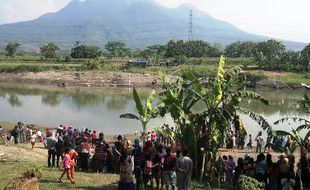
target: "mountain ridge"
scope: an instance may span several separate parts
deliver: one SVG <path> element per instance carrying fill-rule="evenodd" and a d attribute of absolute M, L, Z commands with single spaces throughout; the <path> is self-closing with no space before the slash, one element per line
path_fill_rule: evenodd
<path fill-rule="evenodd" d="M 238 40 L 245 40 L 260 41 L 270 39 L 269 37 L 262 36 L 248 33 L 241 30 L 229 23 L 215 18 L 204 12 L 199 10 L 195 7 L 184 4 L 173 9 L 165 7 L 151 0 L 85 0 L 87 1 L 74 0 L 57 12 L 45 14 L 34 20 L 10 24 L 0 25 L 0 46 L 4 46 L 10 41 L 17 41 L 23 44 L 26 49 L 36 49 L 44 43 L 50 42 L 54 42 L 59 45 L 62 49 L 70 49 L 76 41 L 81 41 L 82 43 L 96 45 L 102 48 L 109 41 L 122 41 L 132 48 L 143 48 L 150 45 L 165 43 L 172 39 L 179 40 L 186 40 L 188 34 L 189 10 L 193 9 L 193 14 L 194 29 L 193 27 L 194 38 L 204 40 L 213 43 L 217 42 L 223 45 L 226 45 Z M 300 49 L 306 44 L 297 42 L 283 42 L 289 45 L 290 49 Z"/>

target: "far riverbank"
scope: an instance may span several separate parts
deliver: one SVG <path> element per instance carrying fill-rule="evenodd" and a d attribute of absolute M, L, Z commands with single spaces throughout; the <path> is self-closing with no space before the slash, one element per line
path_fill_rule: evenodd
<path fill-rule="evenodd" d="M 0 73 L 0 82 L 10 83 L 20 83 L 44 85 L 50 85 L 62 87 L 71 86 L 100 87 L 134 87 L 132 86 L 141 87 L 161 87 L 161 82 L 159 76 L 153 73 L 143 74 L 136 73 L 118 72 L 85 71 L 47 71 L 45 72 L 39 72 L 35 73 L 33 72 L 11 73 Z M 259 71 L 247 71 L 248 78 L 250 87 L 261 88 L 290 89 L 295 89 L 304 88 L 299 84 L 310 82 L 310 80 L 306 79 L 302 74 L 277 72 Z M 179 77 L 174 75 L 169 75 L 170 79 L 175 80 Z"/>

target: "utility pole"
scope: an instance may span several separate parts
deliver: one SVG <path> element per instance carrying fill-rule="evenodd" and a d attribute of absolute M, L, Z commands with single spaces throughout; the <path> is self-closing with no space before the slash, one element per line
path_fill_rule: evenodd
<path fill-rule="evenodd" d="M 188 37 L 188 41 L 192 41 L 193 39 L 193 28 L 192 15 L 193 17 L 192 13 L 192 9 L 190 9 L 190 15 L 189 30 Z"/>

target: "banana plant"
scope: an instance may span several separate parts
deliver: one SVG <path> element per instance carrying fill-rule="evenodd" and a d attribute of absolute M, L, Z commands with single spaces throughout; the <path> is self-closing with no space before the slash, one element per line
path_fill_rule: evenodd
<path fill-rule="evenodd" d="M 133 98 L 135 102 L 136 106 L 136 109 L 138 113 L 138 115 L 131 113 L 127 113 L 120 115 L 120 118 L 130 119 L 134 119 L 140 121 L 142 129 L 142 133 L 141 137 L 144 139 L 147 129 L 147 125 L 150 120 L 157 117 L 158 115 L 158 107 L 161 105 L 155 106 L 154 107 L 154 102 L 156 97 L 156 93 L 154 89 L 147 98 L 144 106 L 142 103 L 142 101 L 136 89 L 137 88 L 133 88 Z"/>

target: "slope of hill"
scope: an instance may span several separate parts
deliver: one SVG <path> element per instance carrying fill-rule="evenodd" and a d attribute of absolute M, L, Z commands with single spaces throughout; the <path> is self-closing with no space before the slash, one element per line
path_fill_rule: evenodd
<path fill-rule="evenodd" d="M 189 10 L 193 8 L 194 34 L 194 38 L 206 40 L 210 42 L 217 42 L 225 45 L 237 40 L 252 40 L 257 41 L 269 39 L 266 37 L 249 34 L 241 30 L 226 22 L 215 19 L 206 13 L 198 10 L 188 5 L 183 5 L 174 9 L 164 7 L 150 0 L 88 0 L 84 1 L 74 0 L 59 12 L 46 14 L 32 21 L 9 24 L 0 26 L 0 46 L 4 46 L 10 41 L 17 41 L 22 43 L 24 48 L 31 49 L 37 49 L 42 43 L 49 42 L 54 42 L 60 45 L 64 49 L 71 48 L 75 41 L 80 41 L 84 43 L 96 45 L 100 47 L 104 46 L 106 42 L 114 40 L 119 40 L 124 42 L 132 48 L 142 48 L 149 45 L 168 42 L 171 39 L 187 39 L 189 16 Z M 303 47 L 303 43 L 290 42 L 290 47 L 297 49 Z"/>

